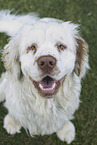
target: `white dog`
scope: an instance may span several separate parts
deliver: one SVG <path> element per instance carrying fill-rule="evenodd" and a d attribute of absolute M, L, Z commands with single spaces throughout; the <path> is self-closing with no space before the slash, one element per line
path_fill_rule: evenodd
<path fill-rule="evenodd" d="M 5 32 L 11 36 L 9 43 L 4 47 L 2 58 L 6 68 L 6 72 L 2 74 L 0 81 L 0 101 L 5 100 L 5 106 L 8 110 L 8 114 L 4 120 L 4 127 L 8 133 L 13 134 L 20 131 L 21 127 L 23 127 L 27 130 L 28 129 L 31 135 L 40 134 L 42 135 L 47 134 L 51 134 L 56 132 L 58 137 L 63 141 L 66 141 L 68 144 L 75 139 L 75 129 L 74 125 L 70 121 L 73 117 L 74 112 L 78 109 L 80 100 L 79 99 L 81 88 L 81 80 L 85 75 L 86 71 L 89 67 L 88 62 L 88 57 L 87 50 L 88 52 L 88 47 L 86 43 L 79 35 L 78 26 L 69 22 L 64 22 L 60 20 L 49 18 L 43 18 L 41 19 L 33 14 L 17 16 L 15 15 L 11 15 L 9 11 L 0 11 L 0 32 Z"/>

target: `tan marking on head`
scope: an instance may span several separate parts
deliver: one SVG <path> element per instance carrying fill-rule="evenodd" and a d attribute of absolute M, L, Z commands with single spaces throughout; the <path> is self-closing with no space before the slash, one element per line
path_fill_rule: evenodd
<path fill-rule="evenodd" d="M 84 60 L 85 62 L 85 57 L 87 56 L 88 48 L 88 44 L 84 41 L 85 40 L 80 37 L 76 39 L 77 45 L 77 50 L 76 54 L 77 52 L 76 64 L 75 71 L 78 76 L 80 75 L 82 64 Z"/>

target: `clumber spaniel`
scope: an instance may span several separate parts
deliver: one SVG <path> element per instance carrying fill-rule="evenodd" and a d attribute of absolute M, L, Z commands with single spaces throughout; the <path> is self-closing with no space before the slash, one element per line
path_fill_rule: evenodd
<path fill-rule="evenodd" d="M 5 32 L 11 36 L 9 43 L 4 47 L 2 59 L 6 68 L 6 72 L 2 74 L 0 81 L 0 101 L 5 100 L 5 106 L 8 110 L 8 114 L 4 120 L 4 127 L 8 133 L 13 134 L 20 131 L 21 127 L 23 127 L 27 130 L 28 129 L 31 135 L 38 135 L 51 134 L 56 132 L 58 137 L 63 141 L 66 141 L 68 144 L 75 139 L 75 129 L 74 125 L 70 121 L 73 117 L 74 112 L 78 109 L 80 100 L 79 99 L 81 88 L 81 79 L 86 75 L 86 71 L 89 67 L 88 62 L 88 56 L 87 52 L 88 50 L 88 46 L 84 40 L 79 36 L 78 26 L 70 22 L 64 22 L 60 20 L 49 18 L 40 18 L 34 14 L 24 15 L 18 15 L 18 16 L 10 14 L 10 11 L 0 11 L 0 32 Z"/>

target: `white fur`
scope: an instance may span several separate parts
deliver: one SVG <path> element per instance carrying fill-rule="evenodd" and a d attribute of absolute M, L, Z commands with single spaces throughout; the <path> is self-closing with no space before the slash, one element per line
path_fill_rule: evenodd
<path fill-rule="evenodd" d="M 74 125 L 70 122 L 67 122 L 62 129 L 57 132 L 57 136 L 61 139 L 60 140 L 64 141 L 64 139 L 67 143 L 68 144 L 69 144 L 74 140 L 75 136 L 75 129 Z"/>
<path fill-rule="evenodd" d="M 9 116 L 11 115 L 6 115 L 6 116 L 4 120 L 4 127 L 7 131 L 7 132 L 11 134 L 15 134 L 16 132 L 19 133 L 20 133 L 20 129 L 21 127 L 19 123 L 15 123 L 14 119 L 11 117 Z"/>
<path fill-rule="evenodd" d="M 46 18 L 40 19 L 32 15 L 20 16 L 11 15 L 10 13 L 6 13 L 3 10 L 0 15 L 3 15 L 0 18 L 0 32 L 6 32 L 11 36 L 12 36 L 9 42 L 5 47 L 3 53 L 3 60 L 7 71 L 2 77 L 0 83 L 0 98 L 1 102 L 5 97 L 5 106 L 8 110 L 10 118 L 11 117 L 14 119 L 15 123 L 18 122 L 20 126 L 14 128 L 15 124 L 11 126 L 8 116 L 5 118 L 4 125 L 8 133 L 14 134 L 15 132 L 19 132 L 21 126 L 22 126 L 26 129 L 28 129 L 31 135 L 38 134 L 44 135 L 45 134 L 51 134 L 57 131 L 57 134 L 60 139 L 69 143 L 74 140 L 75 134 L 75 130 L 73 124 L 70 123 L 69 120 L 73 119 L 74 112 L 78 109 L 80 100 L 79 99 L 81 88 L 81 79 L 85 74 L 88 67 L 89 69 L 88 62 L 88 57 L 87 52 L 82 61 L 79 76 L 75 71 L 78 45 L 76 39 L 80 39 L 79 34 L 77 28 L 78 26 L 69 22 L 65 22 L 58 20 L 50 18 Z M 29 77 L 36 81 L 40 81 L 43 77 L 42 71 L 38 69 L 37 60 L 39 56 L 50 55 L 56 58 L 57 61 L 56 68 L 51 74 L 51 75 L 55 80 L 59 80 L 65 76 L 66 77 L 58 91 L 51 99 L 47 99 L 42 96 L 35 87 Z M 67 46 L 67 49 L 60 52 L 58 50 L 56 47 L 56 42 L 61 42 Z M 27 48 L 33 43 L 37 43 L 38 47 L 35 55 L 32 50 L 27 53 Z M 23 73 L 23 78 L 19 78 L 20 73 L 21 69 Z M 11 24 L 7 28 L 5 21 Z M 8 29 L 11 25 L 14 26 L 12 29 Z M 1 24 L 4 24 L 4 27 L 1 27 Z M 84 46 L 87 50 L 85 43 Z M 23 21 L 20 19 L 23 18 Z"/>
<path fill-rule="evenodd" d="M 23 24 L 27 25 L 25 24 L 31 24 L 36 23 L 34 22 L 38 19 L 38 15 L 35 13 L 31 13 L 27 15 L 21 15 L 15 16 L 17 15 L 13 15 L 11 14 L 10 16 L 11 11 L 9 10 L 4 10 L 0 11 L 0 32 L 4 32 L 8 34 L 6 35 L 13 36 L 23 25 Z"/>

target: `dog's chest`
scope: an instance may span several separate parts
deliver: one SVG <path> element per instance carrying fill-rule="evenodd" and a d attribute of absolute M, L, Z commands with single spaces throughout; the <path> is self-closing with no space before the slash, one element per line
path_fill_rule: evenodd
<path fill-rule="evenodd" d="M 46 103 L 34 104 L 29 104 L 29 106 L 27 102 L 27 105 L 26 103 L 24 108 L 22 105 L 23 114 L 22 112 L 21 121 L 22 125 L 28 129 L 29 129 L 30 133 L 33 134 L 50 134 L 57 131 L 57 130 L 61 129 L 67 119 L 65 115 L 61 109 L 62 108 L 57 108 L 56 105 L 49 102 L 44 102 Z"/>

